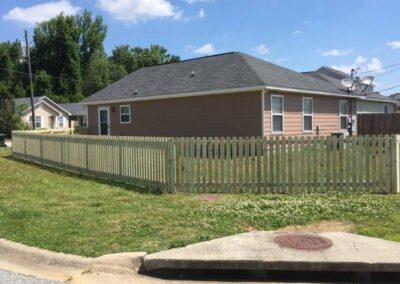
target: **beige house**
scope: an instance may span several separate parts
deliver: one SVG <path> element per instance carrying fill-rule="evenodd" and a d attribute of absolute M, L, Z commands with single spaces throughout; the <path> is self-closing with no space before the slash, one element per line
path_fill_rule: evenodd
<path fill-rule="evenodd" d="M 396 101 L 376 93 L 361 96 L 352 94 L 340 84 L 340 79 L 331 80 L 297 72 L 239 52 L 232 52 L 186 60 L 180 62 L 141 68 L 82 101 L 88 106 L 88 126 L 90 134 L 103 135 L 162 136 L 208 137 L 215 136 L 271 136 L 275 135 L 296 136 L 330 135 L 338 132 L 346 134 L 349 122 L 359 113 L 365 111 L 393 112 Z"/>
<path fill-rule="evenodd" d="M 49 129 L 68 128 L 68 118 L 70 115 L 70 113 L 59 105 L 48 98 L 44 96 L 40 97 L 35 97 L 34 100 L 35 117 L 36 115 L 35 124 L 36 128 Z M 32 126 L 32 120 L 31 103 L 30 98 L 16 98 L 15 103 L 17 108 L 22 109 L 21 114 L 21 121 L 30 127 Z"/>

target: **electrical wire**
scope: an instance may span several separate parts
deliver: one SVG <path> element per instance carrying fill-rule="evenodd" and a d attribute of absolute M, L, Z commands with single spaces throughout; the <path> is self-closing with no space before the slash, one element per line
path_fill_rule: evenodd
<path fill-rule="evenodd" d="M 385 89 L 383 89 L 376 92 L 381 92 L 390 90 L 398 88 L 400 88 L 400 85 L 396 85 Z"/>
<path fill-rule="evenodd" d="M 397 64 L 394 64 L 386 66 L 380 68 L 367 71 L 360 72 L 357 74 L 363 74 L 372 73 L 384 70 L 388 68 L 394 67 L 396 66 L 400 66 L 400 63 L 395 63 Z"/>

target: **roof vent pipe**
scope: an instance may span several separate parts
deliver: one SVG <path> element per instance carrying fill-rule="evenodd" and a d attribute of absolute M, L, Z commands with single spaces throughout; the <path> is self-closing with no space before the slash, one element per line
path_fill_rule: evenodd
<path fill-rule="evenodd" d="M 191 77 L 194 77 L 195 76 L 195 72 L 193 70 L 191 73 Z"/>

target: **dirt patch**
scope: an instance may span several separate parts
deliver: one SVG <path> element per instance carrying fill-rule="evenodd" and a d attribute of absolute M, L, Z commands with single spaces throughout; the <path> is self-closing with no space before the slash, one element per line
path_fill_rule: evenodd
<path fill-rule="evenodd" d="M 222 194 L 202 194 L 194 197 L 195 200 L 200 201 L 212 202 L 215 201 L 220 201 L 224 199 L 225 199 L 226 196 Z"/>
<path fill-rule="evenodd" d="M 350 222 L 336 221 L 323 221 L 321 222 L 304 225 L 292 225 L 284 227 L 278 230 L 278 231 L 283 232 L 310 232 L 314 233 L 329 232 L 350 232 L 354 228 L 354 224 Z"/>

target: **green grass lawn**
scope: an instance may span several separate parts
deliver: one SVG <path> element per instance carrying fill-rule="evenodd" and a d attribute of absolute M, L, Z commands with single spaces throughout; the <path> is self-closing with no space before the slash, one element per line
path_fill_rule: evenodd
<path fill-rule="evenodd" d="M 293 224 L 306 224 L 326 220 L 339 220 L 353 222 L 355 232 L 367 235 L 400 241 L 400 196 L 392 195 L 353 194 L 265 195 L 246 194 L 228 195 L 220 201 L 200 201 L 197 195 L 169 194 L 158 195 L 130 186 L 85 177 L 14 160 L 10 155 L 10 149 L 0 149 L 0 237 L 25 244 L 62 252 L 91 256 L 124 251 L 143 251 L 152 252 L 246 231 L 250 228 L 261 230 L 270 230 Z"/>

